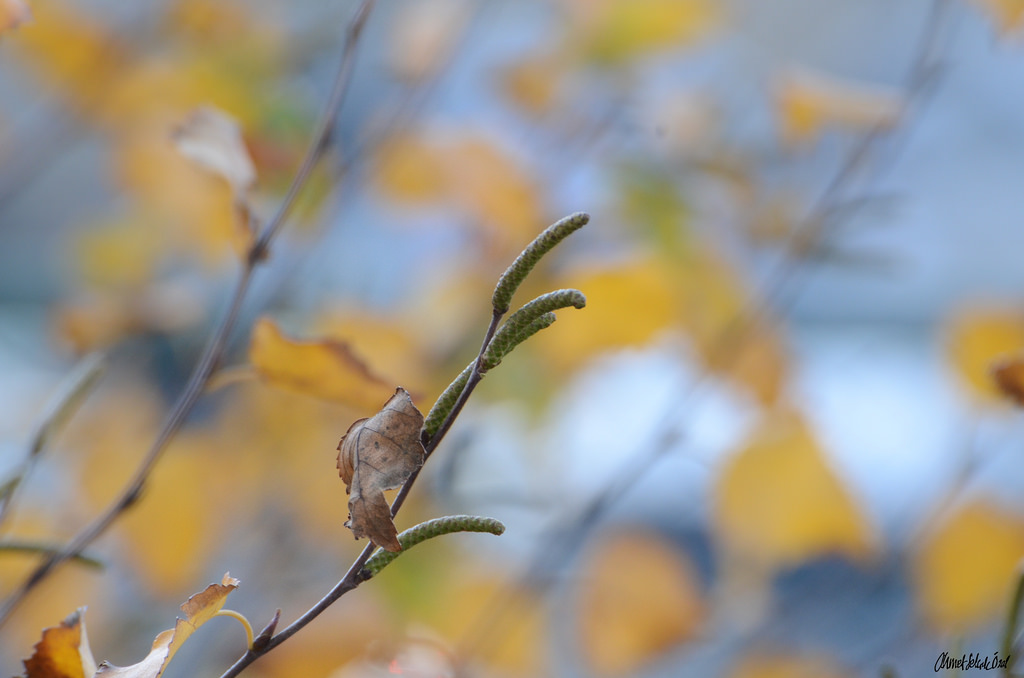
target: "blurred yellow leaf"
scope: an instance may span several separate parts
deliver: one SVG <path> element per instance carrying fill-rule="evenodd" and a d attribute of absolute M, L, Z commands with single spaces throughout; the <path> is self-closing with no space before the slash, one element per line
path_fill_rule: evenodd
<path fill-rule="evenodd" d="M 443 147 L 424 136 L 407 133 L 397 134 L 380 144 L 376 150 L 373 179 L 377 188 L 396 201 L 415 204 L 441 200 L 444 196 L 447 186 L 444 174 L 445 155 Z"/>
<path fill-rule="evenodd" d="M 111 678 L 158 678 L 181 646 L 199 627 L 208 621 L 220 611 L 228 594 L 238 586 L 239 581 L 225 574 L 220 584 L 212 584 L 202 591 L 192 596 L 180 607 L 185 614 L 185 619 L 178 618 L 174 627 L 159 634 L 154 641 L 150 654 L 139 663 L 126 667 L 117 667 L 103 661 L 95 675 Z"/>
<path fill-rule="evenodd" d="M 961 378 L 975 395 L 989 402 L 998 401 L 999 394 L 990 374 L 991 367 L 1000 359 L 1024 348 L 1024 315 L 1015 309 L 978 306 L 960 309 L 947 322 L 947 342 L 949 357 Z"/>
<path fill-rule="evenodd" d="M 915 556 L 916 584 L 920 605 L 928 622 L 944 632 L 964 633 L 988 621 L 1006 608 L 1019 564 L 1024 556 L 1024 520 L 983 502 L 975 502 L 958 508 L 928 535 Z"/>
<path fill-rule="evenodd" d="M 88 642 L 84 620 L 85 608 L 79 608 L 62 622 L 59 626 L 44 629 L 41 640 L 35 645 L 32 657 L 24 660 L 25 678 L 92 678 L 97 668 Z"/>
<path fill-rule="evenodd" d="M 375 157 L 373 178 L 375 185 L 392 199 L 411 204 L 435 203 L 454 204 L 480 225 L 488 229 L 488 233 L 501 250 L 521 247 L 521 243 L 533 236 L 542 220 L 537 188 L 528 174 L 513 157 L 491 140 L 478 135 L 458 133 L 447 136 L 402 135 L 382 144 Z"/>
<path fill-rule="evenodd" d="M 689 45 L 708 34 L 721 21 L 719 5 L 709 0 L 599 0 L 590 2 L 578 2 L 581 33 L 580 40 L 585 54 L 601 62 L 616 63 L 654 51 Z"/>
<path fill-rule="evenodd" d="M 1024 405 L 1024 354 L 1019 352 L 993 364 L 991 371 L 992 376 L 1001 393 L 1008 398 L 1012 399 L 1017 405 Z"/>
<path fill-rule="evenodd" d="M 237 498 L 220 493 L 219 475 L 233 473 L 234 466 L 216 456 L 215 443 L 195 433 L 181 435 L 172 443 L 174 450 L 161 464 L 147 485 L 146 500 L 122 519 L 117 528 L 131 546 L 125 555 L 153 591 L 170 594 L 192 585 L 203 572 L 205 554 L 216 546 L 226 526 L 224 522 L 225 505 Z"/>
<path fill-rule="evenodd" d="M 477 670 L 472 673 L 484 675 L 547 676 L 545 650 L 549 632 L 542 599 L 535 592 L 520 588 L 512 596 L 508 595 L 511 583 L 503 579 L 474 577 L 464 570 L 453 574 L 450 567 L 448 581 L 434 582 L 444 587 L 445 594 L 429 619 L 429 625 L 456 647 L 461 646 L 472 654 L 457 658 L 470 666 L 485 666 L 493 671 Z M 496 604 L 502 605 L 500 622 L 492 627 L 482 637 L 475 625 L 482 620 L 491 620 L 493 615 L 490 607 Z M 467 639 L 474 639 L 467 646 Z"/>
<path fill-rule="evenodd" d="M 286 337 L 272 320 L 266 317 L 258 319 L 253 328 L 249 357 L 253 365 L 270 384 L 320 398 L 344 403 L 354 407 L 374 411 L 393 394 L 394 386 L 374 373 L 347 343 L 334 339 L 325 339 L 317 341 L 300 341 Z"/>
<path fill-rule="evenodd" d="M 674 292 L 674 276 L 668 265 L 659 258 L 642 258 L 614 267 L 594 265 L 578 268 L 564 276 L 574 286 L 586 292 L 588 302 L 587 313 L 564 313 L 559 316 L 557 332 L 547 332 L 532 343 L 547 356 L 551 365 L 560 368 L 574 368 L 600 351 L 616 348 L 644 345 L 672 323 L 678 312 L 678 301 Z"/>
<path fill-rule="evenodd" d="M 251 236 L 247 225 L 239 222 L 232 190 L 225 182 L 196 167 L 176 151 L 170 135 L 175 125 L 171 120 L 159 117 L 138 125 L 120 139 L 115 154 L 117 174 L 122 183 L 147 210 L 166 232 L 168 241 L 176 246 L 177 251 L 199 256 L 207 264 L 222 263 L 226 252 L 245 253 Z"/>
<path fill-rule="evenodd" d="M 873 551 L 873 538 L 865 519 L 839 480 L 828 466 L 823 453 L 802 419 L 793 412 L 772 412 L 757 428 L 741 450 L 727 462 L 716 484 L 714 508 L 715 525 L 719 535 L 735 551 L 774 566 L 786 566 L 831 553 L 842 553 L 854 558 L 863 558 Z"/>
<path fill-rule="evenodd" d="M 581 576 L 578 618 L 582 647 L 592 671 L 601 676 L 636 675 L 642 666 L 659 654 L 691 638 L 705 617 L 705 605 L 702 598 L 697 574 L 684 554 L 653 533 L 616 534 L 601 541 L 590 555 Z"/>
<path fill-rule="evenodd" d="M 1024 26 L 1024 0 L 974 0 L 974 4 L 980 7 L 992 20 L 998 33 L 1004 36 L 1013 33 Z"/>
<path fill-rule="evenodd" d="M 563 90 L 562 86 L 565 74 L 564 60 L 555 55 L 545 55 L 538 57 L 532 57 L 518 62 L 504 69 L 501 75 L 502 90 L 507 98 L 530 115 L 541 116 L 553 108 Z"/>
<path fill-rule="evenodd" d="M 827 127 L 838 127 L 854 130 L 866 130 L 894 125 L 901 115 L 903 104 L 901 97 L 896 93 L 877 86 L 851 82 L 804 70 L 794 69 L 781 76 L 776 84 L 776 100 L 783 138 L 788 143 L 806 143 L 814 140 Z"/>
<path fill-rule="evenodd" d="M 102 105 L 112 82 L 125 64 L 130 63 L 123 50 L 104 26 L 86 15 L 70 8 L 65 2 L 53 1 L 35 4 L 34 21 L 20 29 L 17 44 L 28 51 L 29 61 L 60 92 L 71 97 L 76 104 L 87 110 L 93 110 Z"/>
<path fill-rule="evenodd" d="M 471 14 L 471 6 L 464 0 L 415 0 L 404 4 L 403 11 L 397 14 L 393 35 L 389 43 L 391 49 L 390 64 L 395 73 L 403 79 L 418 81 L 433 74 L 442 65 L 458 42 L 458 38 Z"/>
<path fill-rule="evenodd" d="M 755 653 L 746 657 L 728 674 L 728 678 L 847 678 L 850 674 L 839 669 L 833 661 L 822 657 L 760 653 Z"/>
<path fill-rule="evenodd" d="M 77 239 L 74 249 L 74 254 L 82 274 L 88 281 L 104 285 L 124 288 L 137 287 L 151 280 L 157 271 L 161 256 L 165 253 L 161 230 L 155 228 L 141 217 L 99 225 L 84 232 Z"/>
<path fill-rule="evenodd" d="M 0 34 L 6 31 L 17 27 L 22 24 L 32 19 L 32 13 L 27 3 L 22 0 L 0 0 Z"/>
<path fill-rule="evenodd" d="M 782 394 L 788 373 L 788 361 L 781 339 L 776 331 L 764 323 L 740 330 L 741 336 L 723 336 L 720 348 L 711 350 L 707 357 L 709 369 L 730 379 L 749 390 L 760 404 L 767 406 L 775 405 Z"/>

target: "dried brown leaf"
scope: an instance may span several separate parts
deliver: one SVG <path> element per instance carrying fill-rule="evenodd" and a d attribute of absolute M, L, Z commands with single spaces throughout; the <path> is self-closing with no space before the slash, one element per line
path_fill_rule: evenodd
<path fill-rule="evenodd" d="M 96 672 L 96 666 L 88 643 L 84 621 L 84 608 L 80 608 L 69 616 L 58 626 L 44 629 L 40 642 L 36 644 L 31 658 L 24 660 L 25 678 L 90 678 Z"/>
<path fill-rule="evenodd" d="M 158 678 L 179 648 L 196 630 L 219 612 L 228 594 L 238 586 L 239 581 L 225 574 L 220 584 L 212 584 L 202 591 L 190 597 L 181 607 L 186 616 L 177 620 L 173 629 L 169 629 L 158 634 L 147 657 L 138 663 L 127 667 L 116 667 L 104 661 L 94 675 L 109 678 Z"/>
<path fill-rule="evenodd" d="M 423 462 L 425 452 L 420 440 L 424 417 L 412 402 L 410 395 L 402 388 L 398 388 L 380 411 L 372 417 L 355 421 L 339 442 L 338 469 L 350 495 L 349 505 L 350 517 L 346 523 L 357 539 L 366 535 L 378 547 L 395 552 L 402 550 L 397 538 L 397 532 L 383 491 L 400 487 Z"/>

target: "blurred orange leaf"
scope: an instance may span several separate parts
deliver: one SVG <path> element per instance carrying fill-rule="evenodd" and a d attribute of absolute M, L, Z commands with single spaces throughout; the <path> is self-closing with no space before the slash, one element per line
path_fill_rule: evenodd
<path fill-rule="evenodd" d="M 177 651 L 192 634 L 221 610 L 227 596 L 239 585 L 239 581 L 225 574 L 220 584 L 212 584 L 202 591 L 192 596 L 180 607 L 186 615 L 184 619 L 178 618 L 174 627 L 159 634 L 154 641 L 150 654 L 139 663 L 126 667 L 117 667 L 105 662 L 101 664 L 95 675 L 111 678 L 159 678 Z"/>
<path fill-rule="evenodd" d="M 327 400 L 341 402 L 354 407 L 372 410 L 392 395 L 394 386 L 375 374 L 351 348 L 347 343 L 332 338 L 315 341 L 299 341 L 285 336 L 271 319 L 265 317 L 258 319 L 253 328 L 249 356 L 251 362 L 263 378 L 273 385 Z"/>
<path fill-rule="evenodd" d="M 589 558 L 581 577 L 579 628 L 583 649 L 591 669 L 600 676 L 636 675 L 642 666 L 660 653 L 692 637 L 706 614 L 696 573 L 684 554 L 652 533 L 617 534 L 601 541 Z"/>
<path fill-rule="evenodd" d="M 31 20 L 32 14 L 28 4 L 22 0 L 0 0 L 0 34 L 8 30 L 15 28 L 23 23 Z"/>
<path fill-rule="evenodd" d="M 84 620 L 85 608 L 80 608 L 73 613 L 58 626 L 44 629 L 41 640 L 36 644 L 31 658 L 24 660 L 25 678 L 91 678 L 96 671 L 96 666 L 87 638 Z"/>
<path fill-rule="evenodd" d="M 857 559 L 869 555 L 873 548 L 871 532 L 865 519 L 826 461 L 824 454 L 801 418 L 792 412 L 775 412 L 768 415 L 739 452 L 729 460 L 717 481 L 714 514 L 718 535 L 737 551 L 771 565 L 784 566 L 831 553 L 842 553 Z"/>
<path fill-rule="evenodd" d="M 1024 315 L 1015 309 L 978 306 L 957 311 L 947 322 L 948 350 L 950 359 L 960 376 L 968 386 L 973 394 L 989 402 L 1000 399 L 997 387 L 991 377 L 992 365 L 1005 356 L 1009 356 L 1024 348 Z"/>
<path fill-rule="evenodd" d="M 1024 518 L 1009 514 L 983 502 L 977 502 L 960 507 L 929 534 L 915 557 L 919 602 L 927 620 L 942 631 L 965 632 L 989 620 L 1005 608 L 1021 560 L 1024 556 Z"/>
<path fill-rule="evenodd" d="M 776 87 L 777 106 L 783 137 L 788 143 L 804 143 L 812 141 L 827 127 L 838 127 L 855 130 L 868 130 L 879 126 L 886 127 L 895 124 L 901 115 L 903 103 L 899 94 L 880 87 L 847 81 L 804 70 L 793 69 L 780 77 Z"/>

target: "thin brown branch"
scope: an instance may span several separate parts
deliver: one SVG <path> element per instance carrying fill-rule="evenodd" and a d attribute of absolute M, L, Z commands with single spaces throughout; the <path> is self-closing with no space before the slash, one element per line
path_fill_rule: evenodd
<path fill-rule="evenodd" d="M 60 565 L 69 559 L 80 555 L 84 549 L 103 534 L 141 496 L 148 478 L 162 456 L 169 442 L 185 422 L 205 388 L 208 381 L 223 356 L 228 340 L 235 326 L 255 269 L 266 258 L 270 244 L 283 227 L 291 206 L 327 147 L 333 125 L 347 93 L 355 54 L 355 47 L 375 0 L 364 0 L 348 28 L 340 63 L 329 98 L 306 155 L 279 208 L 252 246 L 242 266 L 226 312 L 207 345 L 187 384 L 129 483 L 100 516 L 77 533 L 63 549 L 48 556 L 0 606 L 0 625 L 6 622 L 17 607 L 35 587 Z"/>
<path fill-rule="evenodd" d="M 297 633 L 347 593 L 358 587 L 368 576 L 363 568 L 375 550 L 374 544 L 369 543 L 351 565 L 342 579 L 321 599 L 287 627 L 256 648 L 249 648 L 220 678 L 232 678 L 239 675 L 245 668 Z M 456 403 L 435 434 L 424 443 L 425 452 L 424 464 L 442 441 L 483 376 L 479 369 L 483 356 L 505 313 L 495 310 L 474 363 L 474 368 Z M 396 517 L 420 474 L 421 466 L 402 485 L 391 507 L 391 518 Z"/>

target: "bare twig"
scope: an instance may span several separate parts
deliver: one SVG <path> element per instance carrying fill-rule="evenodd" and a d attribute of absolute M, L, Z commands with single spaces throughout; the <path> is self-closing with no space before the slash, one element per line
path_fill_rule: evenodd
<path fill-rule="evenodd" d="M 9 481 L 0 488 L 0 529 L 9 516 L 19 488 L 55 433 L 73 414 L 96 383 L 104 368 L 104 357 L 100 354 L 94 353 L 83 358 L 63 381 L 57 391 L 48 402 L 37 423 L 30 439 L 28 453 Z"/>
<path fill-rule="evenodd" d="M 279 208 L 250 249 L 241 269 L 226 312 L 207 345 L 184 390 L 165 421 L 155 440 L 126 487 L 101 515 L 83 529 L 62 549 L 46 558 L 0 606 L 0 625 L 7 621 L 14 610 L 36 586 L 63 562 L 78 555 L 113 524 L 121 514 L 138 500 L 152 471 L 161 457 L 168 443 L 184 423 L 205 388 L 207 382 L 222 357 L 229 337 L 235 326 L 255 269 L 266 257 L 271 243 L 281 230 L 296 196 L 306 183 L 312 170 L 327 148 L 334 122 L 348 91 L 356 46 L 375 0 L 363 0 L 348 28 L 339 66 L 329 99 L 305 157 Z"/>
<path fill-rule="evenodd" d="M 684 437 L 684 424 L 677 412 L 685 411 L 708 378 L 705 374 L 671 402 L 685 405 L 670 407 L 654 430 L 654 438 L 640 448 L 644 452 L 632 457 L 623 464 L 610 482 L 592 495 L 568 518 L 553 525 L 540 537 L 538 547 L 515 582 L 494 595 L 490 604 L 484 606 L 478 618 L 470 624 L 456 654 L 461 662 L 480 652 L 491 640 L 500 636 L 495 631 L 513 605 L 517 591 L 529 586 L 548 586 L 556 580 L 542 575 L 556 564 L 565 560 L 583 541 L 585 536 L 616 500 L 635 484 Z M 880 125 L 869 129 L 853 146 L 806 216 L 789 235 L 785 244 L 785 261 L 763 285 L 761 299 L 775 299 L 782 293 L 795 270 L 801 244 L 833 214 L 832 204 L 839 198 L 863 163 L 892 132 L 890 128 Z M 938 38 L 949 0 L 934 0 L 908 75 L 906 89 L 908 103 L 921 97 L 933 82 Z M 730 365 L 734 362 L 747 335 L 762 319 L 764 308 L 752 299 L 723 329 L 714 343 L 718 364 Z"/>

